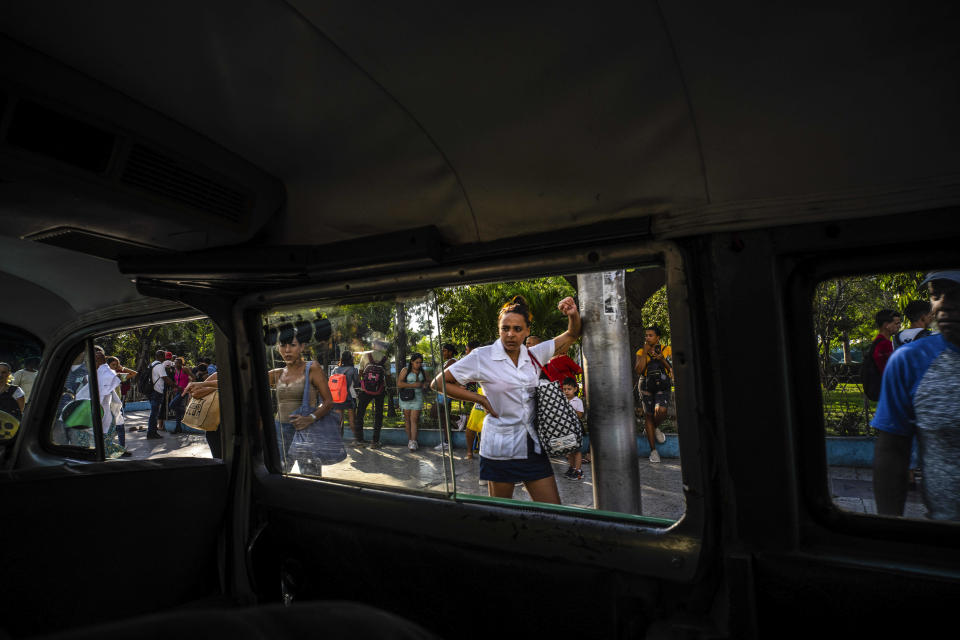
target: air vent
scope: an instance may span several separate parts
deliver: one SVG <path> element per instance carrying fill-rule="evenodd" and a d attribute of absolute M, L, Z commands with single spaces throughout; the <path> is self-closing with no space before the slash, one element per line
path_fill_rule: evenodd
<path fill-rule="evenodd" d="M 246 193 L 237 189 L 199 174 L 176 159 L 136 143 L 132 148 L 121 178 L 122 182 L 186 205 L 202 210 L 233 222 L 239 222 L 250 203 Z"/>
<path fill-rule="evenodd" d="M 99 174 L 107 170 L 113 151 L 116 135 L 70 116 L 50 109 L 30 100 L 21 99 L 15 109 L 5 141 L 11 146 L 52 158 L 66 164 Z"/>
<path fill-rule="evenodd" d="M 163 252 L 157 247 L 86 230 L 69 227 L 58 227 L 25 236 L 26 239 L 35 241 L 116 261 L 121 255 L 142 255 Z"/>

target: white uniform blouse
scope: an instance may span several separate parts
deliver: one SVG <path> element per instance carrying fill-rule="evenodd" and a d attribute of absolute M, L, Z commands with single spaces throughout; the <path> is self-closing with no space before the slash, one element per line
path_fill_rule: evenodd
<path fill-rule="evenodd" d="M 504 349 L 501 341 L 497 340 L 493 345 L 475 349 L 447 369 L 462 386 L 470 382 L 480 382 L 492 407 L 499 417 L 495 418 L 488 413 L 484 419 L 480 450 L 480 456 L 496 460 L 523 459 L 527 457 L 526 436 L 530 436 L 535 444 L 536 454 L 541 452 L 534 424 L 536 412 L 535 393 L 541 371 L 530 359 L 527 347 L 522 346 L 516 367 Z M 545 364 L 554 354 L 555 344 L 552 338 L 529 349 L 541 364 Z"/>

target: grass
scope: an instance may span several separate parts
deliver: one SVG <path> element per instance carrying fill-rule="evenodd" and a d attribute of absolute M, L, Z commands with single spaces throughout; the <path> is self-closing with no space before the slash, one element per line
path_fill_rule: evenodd
<path fill-rule="evenodd" d="M 868 401 L 868 411 L 864 411 L 864 395 L 859 384 L 841 383 L 833 390 L 822 389 L 822 399 L 826 430 L 828 436 L 847 436 L 870 435 L 872 430 L 869 426 L 869 420 L 873 415 L 876 409 L 876 402 Z"/>

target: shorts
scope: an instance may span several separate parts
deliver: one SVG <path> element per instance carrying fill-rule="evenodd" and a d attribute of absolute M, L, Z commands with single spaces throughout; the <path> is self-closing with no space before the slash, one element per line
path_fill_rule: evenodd
<path fill-rule="evenodd" d="M 645 411 L 649 415 L 653 415 L 656 406 L 661 406 L 665 408 L 669 407 L 670 391 L 661 391 L 652 394 L 645 391 L 646 385 L 646 378 L 641 378 L 639 386 L 641 400 Z"/>
<path fill-rule="evenodd" d="M 553 476 L 553 469 L 548 456 L 543 452 L 536 454 L 533 441 L 528 434 L 527 439 L 527 459 L 494 460 L 480 456 L 479 479 L 496 482 L 517 482 L 534 481 Z"/>
<path fill-rule="evenodd" d="M 345 402 L 341 403 L 336 403 L 334 406 L 334 410 L 341 411 L 351 409 L 356 409 L 356 399 L 351 396 L 349 396 Z"/>
<path fill-rule="evenodd" d="M 669 402 L 670 392 L 659 392 L 655 394 L 641 394 L 641 398 L 645 412 L 649 415 L 653 415 L 656 406 L 661 406 L 665 408 L 669 407 Z"/>

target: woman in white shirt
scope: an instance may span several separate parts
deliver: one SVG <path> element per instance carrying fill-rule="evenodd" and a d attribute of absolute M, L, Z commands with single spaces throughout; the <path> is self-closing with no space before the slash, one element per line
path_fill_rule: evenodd
<path fill-rule="evenodd" d="M 568 328 L 563 334 L 529 348 L 523 343 L 530 333 L 530 315 L 527 303 L 521 296 L 516 296 L 501 308 L 499 316 L 499 339 L 490 346 L 477 348 L 448 368 L 434 379 L 432 388 L 443 391 L 447 396 L 479 404 L 486 410 L 480 449 L 480 479 L 488 481 L 489 494 L 494 497 L 512 498 L 515 482 L 523 482 L 534 501 L 559 504 L 560 499 L 550 460 L 540 446 L 535 429 L 535 393 L 541 371 L 530 356 L 544 365 L 554 354 L 563 353 L 581 336 L 581 318 L 575 301 L 569 297 L 558 302 L 558 309 L 568 317 Z M 480 395 L 464 388 L 470 381 L 482 384 L 485 395 Z"/>

